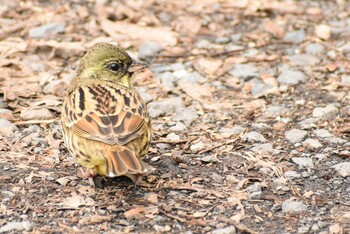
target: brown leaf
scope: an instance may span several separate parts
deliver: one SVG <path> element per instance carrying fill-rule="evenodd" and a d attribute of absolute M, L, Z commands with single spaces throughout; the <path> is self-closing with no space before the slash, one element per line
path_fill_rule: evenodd
<path fill-rule="evenodd" d="M 199 33 L 199 32 L 201 28 L 201 20 L 199 17 L 184 15 L 182 15 L 177 18 L 175 27 L 177 32 L 179 32 L 182 34 L 192 37 Z"/>
<path fill-rule="evenodd" d="M 205 73 L 209 75 L 214 75 L 218 70 L 221 66 L 223 62 L 221 59 L 205 58 L 200 58 L 195 65 L 198 69 Z"/>
<path fill-rule="evenodd" d="M 93 215 L 93 216 L 88 217 L 84 217 L 79 220 L 79 224 L 85 225 L 89 225 L 98 224 L 104 222 L 108 222 L 112 220 L 112 216 Z"/>
<path fill-rule="evenodd" d="M 92 206 L 95 204 L 94 200 L 88 197 L 84 197 L 79 195 L 74 195 L 71 197 L 69 197 L 64 200 L 62 204 L 62 208 L 65 209 L 77 209 L 81 206 Z"/>
<path fill-rule="evenodd" d="M 146 41 L 153 41 L 158 43 L 164 47 L 176 45 L 177 41 L 177 34 L 168 27 L 155 27 L 141 26 L 124 22 L 114 22 L 107 19 L 101 19 L 100 22 L 102 30 L 109 35 L 116 41 L 124 41 L 133 40 L 139 43 Z"/>
<path fill-rule="evenodd" d="M 5 58 L 15 53 L 25 51 L 27 48 L 27 44 L 22 38 L 16 37 L 8 37 L 0 42 L 0 56 L 3 58 Z"/>
<path fill-rule="evenodd" d="M 268 20 L 264 22 L 264 26 L 266 31 L 270 32 L 273 36 L 277 38 L 281 38 L 283 37 L 285 33 L 284 28 L 280 25 L 278 24 L 278 20 L 274 19 L 275 20 Z"/>
<path fill-rule="evenodd" d="M 204 98 L 208 98 L 212 97 L 214 89 L 211 87 L 203 85 L 190 83 L 188 82 L 181 81 L 180 80 L 179 85 L 182 89 L 185 92 L 191 97 L 201 102 L 205 102 Z"/>

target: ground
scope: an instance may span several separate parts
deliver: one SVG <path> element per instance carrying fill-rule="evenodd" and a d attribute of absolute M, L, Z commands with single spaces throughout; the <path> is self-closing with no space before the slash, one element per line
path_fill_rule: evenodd
<path fill-rule="evenodd" d="M 330 1 L 287 0 L 225 1 L 204 0 L 178 1 L 149 0 L 141 1 L 58 1 L 0 1 L 0 82 L 0 233 L 190 233 L 350 233 L 350 145 L 348 141 L 350 108 L 349 102 L 350 72 L 350 3 L 344 0 Z M 87 49 L 97 42 L 112 42 L 126 49 L 135 58 L 145 61 L 150 65 L 149 69 L 135 76 L 133 81 L 148 105 L 154 131 L 152 146 L 146 160 L 155 170 L 136 186 L 126 178 L 95 178 L 96 188 L 91 187 L 88 181 L 77 177 L 78 167 L 64 146 L 59 119 L 63 97 L 81 57 Z"/>

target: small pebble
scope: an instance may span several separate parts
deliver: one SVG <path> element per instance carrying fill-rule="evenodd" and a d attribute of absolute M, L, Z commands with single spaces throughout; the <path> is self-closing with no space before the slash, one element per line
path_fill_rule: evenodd
<path fill-rule="evenodd" d="M 151 117 L 154 118 L 168 114 L 172 114 L 175 113 L 176 110 L 184 108 L 182 99 L 181 97 L 177 97 L 175 98 L 170 98 L 162 100 L 163 101 L 151 102 L 148 106 L 148 110 L 150 114 Z"/>
<path fill-rule="evenodd" d="M 318 107 L 314 108 L 312 113 L 313 117 L 317 118 L 324 117 L 328 117 L 335 116 L 339 112 L 338 108 L 333 105 L 334 104 L 330 104 L 325 107 Z"/>
<path fill-rule="evenodd" d="M 288 213 L 295 214 L 305 212 L 307 211 L 307 206 L 300 201 L 286 200 L 288 201 L 283 202 L 282 207 L 282 211 Z"/>
<path fill-rule="evenodd" d="M 254 142 L 260 142 L 262 143 L 267 142 L 267 141 L 263 135 L 257 132 L 253 131 L 251 132 L 249 132 L 243 135 L 242 139 L 243 141 Z"/>
<path fill-rule="evenodd" d="M 286 33 L 283 39 L 283 40 L 287 42 L 291 42 L 297 44 L 303 41 L 304 41 L 305 37 L 306 37 L 306 33 L 305 33 L 304 29 L 300 29 L 300 30 L 289 32 Z"/>
<path fill-rule="evenodd" d="M 316 130 L 315 131 L 315 135 L 320 138 L 326 138 L 333 137 L 333 135 L 328 131 L 324 129 L 318 129 Z"/>
<path fill-rule="evenodd" d="M 339 163 L 331 167 L 334 168 L 336 170 L 339 175 L 343 177 L 347 177 L 350 176 L 350 162 L 341 162 L 343 163 Z"/>
<path fill-rule="evenodd" d="M 183 131 L 187 129 L 186 125 L 181 122 L 175 122 L 177 123 L 173 126 L 169 128 L 169 130 L 179 132 Z"/>
<path fill-rule="evenodd" d="M 257 200 L 261 199 L 262 193 L 262 191 L 260 183 L 255 183 L 247 187 L 247 190 L 249 199 Z"/>
<path fill-rule="evenodd" d="M 308 138 L 310 139 L 306 139 L 303 143 L 304 147 L 310 150 L 315 150 L 321 148 L 322 148 L 323 145 L 316 139 L 314 139 Z"/>
<path fill-rule="evenodd" d="M 235 234 L 236 232 L 236 230 L 234 226 L 227 226 L 229 227 L 217 229 L 212 231 L 212 234 Z"/>
<path fill-rule="evenodd" d="M 166 138 L 167 139 L 171 141 L 175 141 L 180 140 L 180 136 L 174 133 L 171 133 L 167 135 Z"/>
<path fill-rule="evenodd" d="M 245 79 L 249 77 L 255 77 L 259 76 L 258 72 L 259 70 L 255 65 L 251 64 L 237 64 L 236 66 L 229 71 L 229 74 L 235 77 L 239 77 L 243 79 Z"/>
<path fill-rule="evenodd" d="M 152 41 L 146 41 L 148 42 L 144 42 L 140 47 L 139 52 L 139 56 L 140 58 L 144 58 L 156 55 L 158 53 L 163 49 L 161 45 L 156 42 Z"/>
<path fill-rule="evenodd" d="M 306 137 L 308 133 L 304 130 L 294 129 L 292 129 L 287 132 L 286 132 L 285 136 L 286 140 L 293 144 L 300 142 Z"/>
<path fill-rule="evenodd" d="M 298 164 L 300 168 L 314 168 L 314 164 L 311 158 L 297 157 L 293 157 L 292 160 L 294 163 Z"/>
<path fill-rule="evenodd" d="M 204 142 L 199 141 L 199 142 L 194 144 L 190 146 L 191 151 L 197 152 L 198 151 L 204 148 L 206 146 L 202 143 Z"/>
<path fill-rule="evenodd" d="M 64 33 L 65 29 L 65 23 L 49 23 L 38 27 L 32 28 L 29 31 L 29 37 L 32 38 L 42 38 L 60 33 Z"/>
<path fill-rule="evenodd" d="M 48 120 L 53 118 L 53 116 L 50 111 L 46 108 L 42 108 L 40 109 L 27 109 L 22 111 L 20 115 L 20 118 L 24 120 Z"/>
<path fill-rule="evenodd" d="M 277 79 L 279 83 L 287 85 L 297 85 L 297 84 L 306 82 L 308 78 L 307 77 L 304 73 L 300 71 L 288 70 L 283 70 Z"/>

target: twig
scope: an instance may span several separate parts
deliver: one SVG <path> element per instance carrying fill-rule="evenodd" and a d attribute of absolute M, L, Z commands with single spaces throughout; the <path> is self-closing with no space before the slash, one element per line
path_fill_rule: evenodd
<path fill-rule="evenodd" d="M 17 125 L 33 124 L 48 124 L 60 121 L 57 119 L 51 119 L 49 120 L 34 120 L 22 121 L 18 121 L 14 123 Z"/>
<path fill-rule="evenodd" d="M 214 52 L 193 54 L 189 52 L 184 54 L 174 55 L 159 54 L 151 56 L 149 57 L 158 58 L 177 58 L 196 57 L 202 56 L 211 57 L 215 57 L 224 55 L 228 55 L 244 51 L 251 49 L 256 49 L 266 47 L 271 45 L 280 44 L 291 44 L 290 42 L 282 41 L 273 41 L 265 44 L 260 45 L 253 47 L 248 47 L 240 49 L 237 49 L 225 51 L 218 51 Z"/>
<path fill-rule="evenodd" d="M 173 144 L 177 144 L 184 143 L 195 140 L 196 138 L 196 137 L 194 138 L 187 139 L 177 140 L 162 140 L 152 141 L 152 143 L 162 143 Z"/>
<path fill-rule="evenodd" d="M 182 218 L 172 215 L 166 212 L 161 209 L 159 209 L 159 212 L 164 215 L 170 218 L 178 221 L 184 223 L 186 222 L 186 220 Z"/>
<path fill-rule="evenodd" d="M 237 141 L 240 137 L 240 135 L 237 136 L 237 137 L 232 140 L 225 142 L 219 144 L 208 148 L 203 150 L 198 153 L 198 154 L 202 154 L 210 151 L 214 149 L 222 146 L 225 145 L 231 144 Z"/>
<path fill-rule="evenodd" d="M 253 234 L 257 234 L 259 233 L 254 230 L 242 224 L 239 224 L 233 220 L 231 220 L 227 218 L 218 218 L 219 221 L 231 224 L 241 232 L 244 233 Z"/>
<path fill-rule="evenodd" d="M 215 204 L 207 210 L 203 216 L 204 217 L 208 215 L 218 204 L 217 202 L 216 204 Z"/>

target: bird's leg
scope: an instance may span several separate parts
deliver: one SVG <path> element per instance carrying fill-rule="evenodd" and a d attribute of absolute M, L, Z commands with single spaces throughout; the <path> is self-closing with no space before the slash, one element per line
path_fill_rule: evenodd
<path fill-rule="evenodd" d="M 97 171 L 96 168 L 82 168 L 80 167 L 77 174 L 78 176 L 79 177 L 85 179 L 87 178 L 89 181 L 90 186 L 95 187 L 95 183 L 94 182 L 93 177 L 97 175 Z"/>

